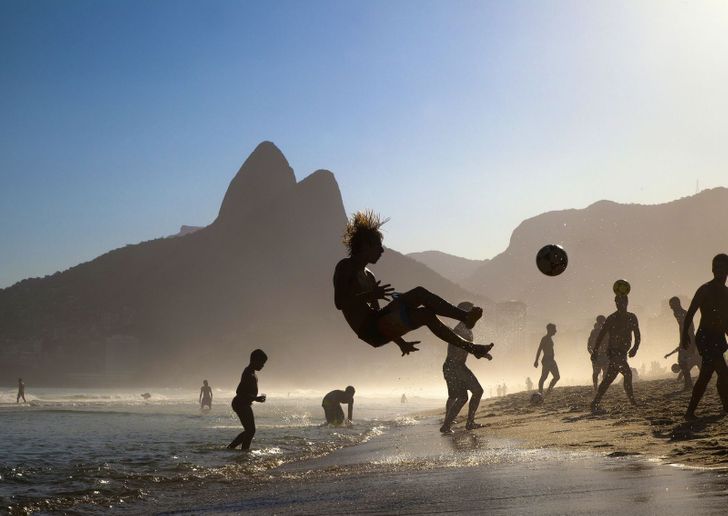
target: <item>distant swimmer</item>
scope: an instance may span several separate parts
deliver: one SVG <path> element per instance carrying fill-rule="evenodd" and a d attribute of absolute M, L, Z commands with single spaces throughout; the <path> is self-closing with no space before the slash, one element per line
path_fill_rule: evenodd
<path fill-rule="evenodd" d="M 687 350 L 679 345 L 672 351 L 664 356 L 667 358 L 677 352 L 678 354 L 678 365 L 680 372 L 678 376 L 678 380 L 682 379 L 684 383 L 683 391 L 691 390 L 693 386 L 691 371 L 693 367 L 700 367 L 701 359 L 696 347 L 694 326 L 691 324 L 688 330 L 689 344 Z M 682 339 L 682 332 L 685 319 L 687 312 L 681 305 L 679 298 L 675 296 L 668 301 L 678 325 L 679 331 L 679 338 Z"/>
<path fill-rule="evenodd" d="M 350 425 L 353 419 L 353 408 L 355 389 L 353 386 L 348 386 L 343 390 L 334 390 L 326 394 L 322 401 L 322 405 L 327 423 L 331 425 L 338 426 L 343 424 Z M 348 404 L 347 417 L 345 417 L 341 404 Z"/>
<path fill-rule="evenodd" d="M 607 346 L 601 346 L 595 360 L 591 360 L 592 368 L 592 379 L 595 393 L 597 391 L 600 372 L 603 380 L 609 364 L 609 358 L 607 352 Z M 594 353 L 596 340 L 606 320 L 605 316 L 600 315 L 596 317 L 594 325 L 587 342 L 587 350 L 591 358 Z"/>
<path fill-rule="evenodd" d="M 726 332 L 728 332 L 728 288 L 726 282 L 728 275 L 728 254 L 717 254 L 712 261 L 713 279 L 698 288 L 687 311 L 682 327 L 681 345 L 685 350 L 690 348 L 690 330 L 695 313 L 700 309 L 701 319 L 695 338 L 696 347 L 702 358 L 702 363 L 698 377 L 694 385 L 691 397 L 685 417 L 687 420 L 695 419 L 695 411 L 714 372 L 717 374 L 717 389 L 724 411 L 728 412 L 728 367 L 723 356 L 728 348 L 726 341 Z"/>
<path fill-rule="evenodd" d="M 593 413 L 597 410 L 600 401 L 607 390 L 618 374 L 622 374 L 624 379 L 623 386 L 630 402 L 636 405 L 633 393 L 632 380 L 633 373 L 627 361 L 628 356 L 634 358 L 639 348 L 641 337 L 637 316 L 633 313 L 627 311 L 628 303 L 628 296 L 619 294 L 615 298 L 616 311 L 607 317 L 604 324 L 597 337 L 592 355 L 592 361 L 597 360 L 600 346 L 604 338 L 608 335 L 607 353 L 609 358 L 609 364 L 603 379 L 598 388 L 591 406 Z M 632 337 L 634 333 L 634 345 L 632 345 Z"/>
<path fill-rule="evenodd" d="M 407 333 L 426 325 L 438 338 L 473 354 L 478 358 L 492 358 L 489 353 L 493 345 L 478 345 L 464 339 L 439 320 L 438 316 L 451 318 L 463 322 L 467 328 L 472 328 L 484 313 L 481 307 L 474 307 L 469 311 L 461 310 L 421 286 L 404 293 L 396 293 L 389 284 L 381 285 L 366 265 L 378 262 L 384 251 L 380 228 L 384 223 L 377 214 L 370 212 L 356 212 L 347 224 L 343 241 L 350 255 L 337 263 L 334 275 L 335 307 L 342 312 L 347 322 L 361 340 L 374 347 L 379 347 L 393 341 L 398 345 L 403 356 L 419 349 L 415 346 L 419 341 L 407 342 L 402 337 Z M 392 300 L 385 307 L 380 307 L 379 300 Z"/>
<path fill-rule="evenodd" d="M 542 362 L 542 372 L 539 381 L 539 393 L 543 394 L 543 385 L 550 373 L 552 377 L 547 390 L 547 394 L 551 392 L 553 388 L 560 378 L 558 366 L 555 360 L 553 336 L 557 333 L 556 324 L 550 323 L 546 327 L 546 335 L 541 340 L 537 352 L 534 367 L 538 368 L 539 355 L 543 352 Z"/>
<path fill-rule="evenodd" d="M 23 402 L 27 403 L 25 396 L 25 385 L 22 379 L 23 378 L 18 378 L 18 390 L 16 400 L 16 404 L 19 403 L 20 399 L 22 398 Z"/>
<path fill-rule="evenodd" d="M 150 399 L 152 395 L 148 392 L 145 392 L 140 395 L 143 399 L 148 400 Z"/>
<path fill-rule="evenodd" d="M 250 363 L 243 371 L 240 382 L 236 390 L 236 395 L 233 399 L 231 405 L 233 410 L 238 416 L 244 429 L 228 446 L 229 450 L 241 445 L 242 450 L 248 450 L 256 431 L 254 416 L 251 403 L 256 402 L 263 403 L 267 400 L 265 395 L 258 395 L 258 382 L 256 371 L 260 371 L 264 366 L 267 361 L 267 356 L 261 349 L 255 349 L 250 356 Z"/>
<path fill-rule="evenodd" d="M 452 425 L 460 411 L 468 401 L 468 390 L 471 394 L 466 425 L 466 429 L 470 430 L 483 427 L 474 421 L 476 412 L 484 392 L 482 387 L 474 374 L 466 365 L 468 353 L 465 349 L 449 344 L 445 361 L 443 365 L 443 374 L 447 385 L 448 393 L 444 421 L 440 431 L 444 433 L 452 433 Z M 454 332 L 467 341 L 473 342 L 473 332 L 461 322 L 454 328 Z M 459 309 L 467 312 L 473 309 L 473 302 L 463 302 L 458 305 Z"/>
<path fill-rule="evenodd" d="M 208 384 L 208 381 L 205 379 L 201 388 L 199 397 L 199 401 L 201 410 L 207 409 L 211 411 L 211 406 L 213 398 L 213 393 L 211 388 Z"/>
<path fill-rule="evenodd" d="M 407 398 L 404 392 L 401 397 L 400 402 L 403 404 L 407 403 Z"/>

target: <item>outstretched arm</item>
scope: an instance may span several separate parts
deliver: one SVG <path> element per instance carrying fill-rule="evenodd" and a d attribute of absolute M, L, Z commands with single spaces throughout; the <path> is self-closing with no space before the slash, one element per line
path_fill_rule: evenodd
<path fill-rule="evenodd" d="M 664 354 L 664 358 L 667 358 L 672 355 L 679 351 L 680 347 L 679 344 L 674 350 L 669 353 L 665 355 Z"/>
<path fill-rule="evenodd" d="M 351 421 L 353 420 L 353 398 L 348 404 L 348 420 Z"/>
<path fill-rule="evenodd" d="M 398 337 L 392 340 L 399 346 L 401 353 L 402 351 L 402 356 L 407 355 L 411 352 L 418 351 L 420 349 L 415 347 L 416 344 L 420 344 L 420 341 L 414 341 L 410 342 L 406 341 L 401 337 Z"/>
<path fill-rule="evenodd" d="M 202 398 L 203 394 L 204 387 L 203 386 L 200 390 L 199 399 L 198 398 L 198 403 L 201 403 Z"/>
<path fill-rule="evenodd" d="M 543 339 L 542 339 L 537 350 L 536 356 L 535 358 L 534 367 L 538 368 L 538 363 L 539 357 L 541 353 L 543 346 Z"/>

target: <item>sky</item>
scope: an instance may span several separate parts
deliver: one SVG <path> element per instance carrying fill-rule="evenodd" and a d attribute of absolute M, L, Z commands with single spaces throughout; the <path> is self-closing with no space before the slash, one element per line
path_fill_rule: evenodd
<path fill-rule="evenodd" d="M 421 1 L 167 1 L 5 0 L 0 3 L 0 289 L 24 278 L 54 273 L 121 246 L 175 233 L 181 224 L 206 225 L 214 220 L 229 182 L 250 152 L 263 140 L 271 140 L 283 151 L 299 180 L 321 168 L 335 172 L 347 212 L 370 208 L 391 219 L 385 227 L 385 245 L 403 252 L 435 249 L 470 258 L 490 258 L 506 249 L 512 231 L 525 219 L 552 210 L 585 207 L 603 198 L 624 203 L 659 203 L 690 195 L 701 189 L 728 185 L 728 3 L 717 1 Z"/>

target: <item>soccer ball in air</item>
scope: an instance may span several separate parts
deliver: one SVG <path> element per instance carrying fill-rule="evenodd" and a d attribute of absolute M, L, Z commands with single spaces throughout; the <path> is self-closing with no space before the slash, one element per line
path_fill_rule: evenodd
<path fill-rule="evenodd" d="M 623 279 L 618 279 L 613 285 L 613 292 L 617 295 L 623 295 L 625 296 L 629 294 L 631 289 L 630 283 Z"/>
<path fill-rule="evenodd" d="M 556 276 L 562 273 L 566 270 L 568 263 L 568 257 L 566 252 L 560 245 L 550 244 L 541 248 L 538 252 L 536 258 L 536 263 L 539 271 L 548 276 Z"/>

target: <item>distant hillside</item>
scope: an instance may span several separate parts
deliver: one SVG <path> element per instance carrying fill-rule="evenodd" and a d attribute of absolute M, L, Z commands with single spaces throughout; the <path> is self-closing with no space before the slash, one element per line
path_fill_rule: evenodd
<path fill-rule="evenodd" d="M 426 265 L 433 270 L 444 277 L 462 286 L 465 279 L 472 275 L 486 260 L 475 260 L 464 258 L 439 251 L 431 250 L 432 251 L 414 252 L 406 255 Z"/>
<path fill-rule="evenodd" d="M 390 369 L 404 375 L 402 368 L 420 369 L 428 352 L 400 363 L 398 350 L 376 350 L 357 340 L 334 307 L 332 277 L 335 263 L 346 254 L 340 239 L 347 218 L 334 174 L 320 169 L 298 183 L 284 156 L 272 143 L 264 142 L 251 154 L 230 183 L 216 220 L 209 226 L 171 238 L 162 238 L 114 250 L 88 262 L 44 278 L 27 279 L 0 291 L 0 378 L 32 377 L 35 384 L 109 381 L 180 385 L 197 384 L 203 376 L 236 380 L 251 349 L 265 347 L 272 359 L 265 371 L 281 385 L 301 387 L 334 382 L 374 381 L 379 377 L 391 377 Z M 412 259 L 389 249 L 375 269 L 377 274 L 401 291 L 421 284 L 457 301 L 474 296 Z M 364 362 L 374 366 L 362 370 Z"/>
<path fill-rule="evenodd" d="M 595 314 L 614 311 L 612 285 L 617 278 L 626 278 L 632 284 L 631 307 L 644 313 L 658 313 L 664 300 L 676 294 L 693 293 L 699 284 L 711 278 L 710 261 L 715 254 L 728 251 L 728 188 L 717 188 L 668 203 L 656 205 L 619 204 L 607 201 L 600 201 L 586 208 L 549 212 L 524 221 L 513 233 L 508 248 L 502 253 L 482 265 L 464 281 L 473 289 L 498 300 L 517 299 L 527 303 L 530 324 L 539 328 L 548 321 L 572 324 L 588 322 Z M 545 277 L 535 268 L 535 254 L 546 243 L 561 244 L 569 254 L 569 268 L 559 277 Z"/>

